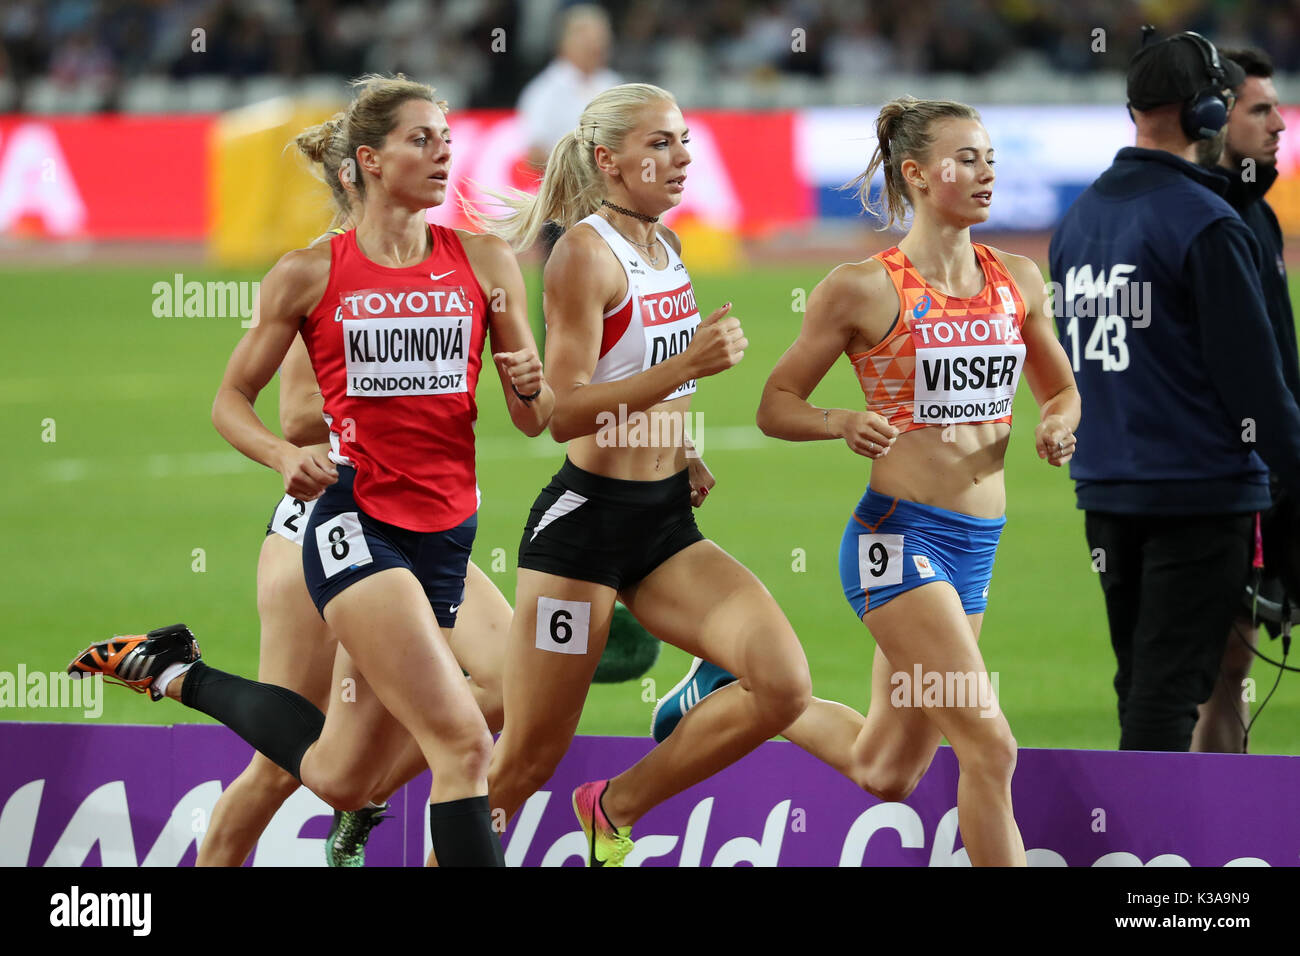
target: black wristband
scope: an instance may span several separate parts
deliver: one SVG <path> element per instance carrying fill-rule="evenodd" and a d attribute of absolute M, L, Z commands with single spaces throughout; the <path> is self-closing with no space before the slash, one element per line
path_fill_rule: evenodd
<path fill-rule="evenodd" d="M 541 395 L 542 391 L 540 388 L 534 393 L 530 395 L 523 395 L 512 383 L 511 387 L 518 399 L 526 404 L 530 404 L 534 401 Z"/>

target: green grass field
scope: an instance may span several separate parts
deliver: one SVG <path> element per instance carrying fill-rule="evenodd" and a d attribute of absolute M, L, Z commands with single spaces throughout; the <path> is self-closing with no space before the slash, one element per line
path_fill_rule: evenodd
<path fill-rule="evenodd" d="M 238 318 L 155 318 L 152 285 L 184 270 L 186 279 L 258 278 L 190 269 L 83 267 L 3 271 L 4 350 L 0 355 L 0 430 L 8 455 L 0 504 L 3 521 L 1 670 L 58 671 L 88 641 L 184 620 L 198 633 L 206 657 L 224 669 L 252 676 L 256 671 L 255 565 L 267 518 L 280 493 L 279 477 L 232 451 L 209 424 L 210 405 L 223 365 L 242 331 Z M 843 524 L 866 484 L 868 465 L 836 441 L 796 445 L 763 438 L 752 423 L 762 382 L 799 327 L 791 290 L 810 290 L 826 269 L 804 267 L 695 278 L 703 313 L 731 298 L 752 345 L 740 367 L 702 382 L 693 410 L 704 414 L 704 455 L 719 483 L 698 517 L 703 531 L 754 571 L 782 605 L 807 649 L 816 694 L 865 708 L 872 642 L 843 599 L 835 560 Z M 1007 467 L 1009 513 L 993 579 L 982 644 L 989 669 L 999 672 L 1001 702 L 1021 746 L 1111 749 L 1119 737 L 1111 679 L 1114 665 L 1101 600 L 1068 475 L 1039 461 L 1031 444 L 1036 412 L 1028 387 L 1021 388 Z M 493 375 L 480 388 L 479 478 L 484 500 L 474 558 L 488 570 L 495 549 L 503 549 L 508 569 L 492 578 L 512 598 L 518 537 L 532 499 L 561 463 L 564 452 L 548 436 L 527 440 L 510 427 Z M 593 686 L 580 732 L 646 735 L 653 696 L 636 683 Z M 1252 734 L 1253 752 L 1300 753 L 1300 679 L 1287 674 Z M 116 723 L 168 723 L 207 719 L 177 706 L 109 688 L 101 721 Z M 813 398 L 818 404 L 860 408 L 862 398 L 847 363 L 841 362 Z M 677 681 L 689 658 L 666 645 L 651 675 L 661 693 Z M 5 710 L 3 719 L 82 720 L 79 710 Z M 1275 668 L 1256 664 L 1259 701 L 1273 684 Z M 275 386 L 258 403 L 264 420 L 276 421 Z"/>

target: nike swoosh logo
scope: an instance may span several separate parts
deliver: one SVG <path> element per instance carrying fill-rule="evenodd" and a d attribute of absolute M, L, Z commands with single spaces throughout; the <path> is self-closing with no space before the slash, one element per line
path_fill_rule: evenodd
<path fill-rule="evenodd" d="M 459 603 L 454 605 L 449 605 L 449 609 L 450 613 L 456 613 L 461 605 Z"/>
<path fill-rule="evenodd" d="M 457 270 L 452 270 L 440 275 L 430 273 L 430 279 L 437 281 L 442 279 L 453 274 Z"/>

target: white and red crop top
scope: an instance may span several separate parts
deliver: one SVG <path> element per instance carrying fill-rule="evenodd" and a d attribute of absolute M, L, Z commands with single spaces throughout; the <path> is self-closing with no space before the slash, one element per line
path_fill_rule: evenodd
<path fill-rule="evenodd" d="M 668 264 L 662 271 L 651 268 L 640 256 L 634 247 L 598 213 L 581 220 L 594 228 L 610 247 L 626 273 L 628 293 L 619 305 L 605 313 L 599 358 L 591 378 L 592 384 L 621 380 L 648 369 L 684 351 L 690 343 L 701 320 L 689 275 L 679 256 L 660 236 L 658 240 L 667 253 Z M 695 393 L 697 383 L 690 379 L 666 397 L 665 401 Z"/>

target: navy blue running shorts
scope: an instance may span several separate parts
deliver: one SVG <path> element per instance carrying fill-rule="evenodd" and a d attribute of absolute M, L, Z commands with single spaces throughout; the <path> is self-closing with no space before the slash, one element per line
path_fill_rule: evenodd
<path fill-rule="evenodd" d="M 351 494 L 356 469 L 337 464 L 339 479 L 317 499 L 305 529 L 303 543 L 303 566 L 307 588 L 321 615 L 331 599 L 354 583 L 381 570 L 397 567 L 407 568 L 422 585 L 440 626 L 452 629 L 465 592 L 465 577 L 477 527 L 476 513 L 454 528 L 438 532 L 414 532 L 374 519 L 359 508 Z"/>

